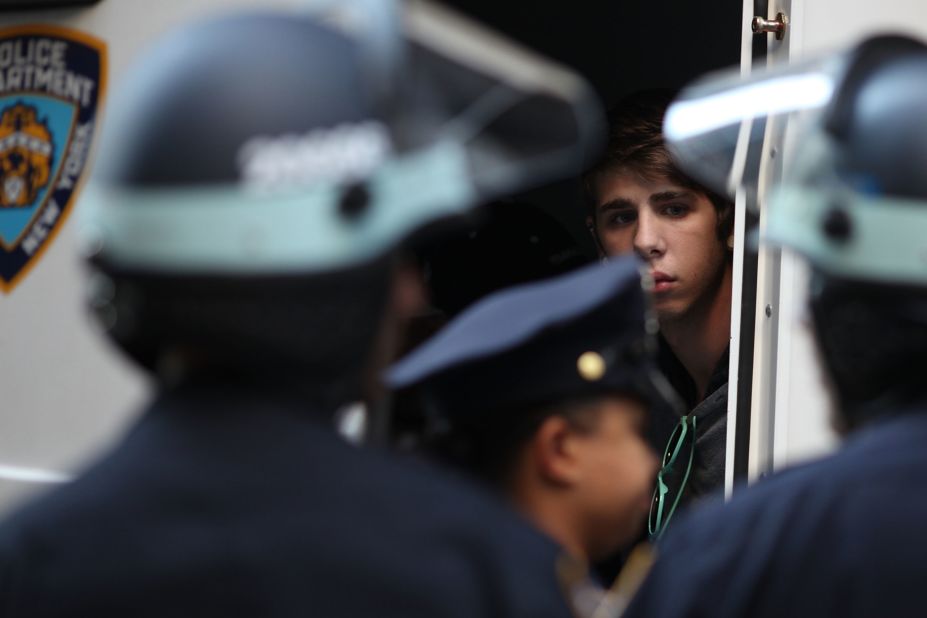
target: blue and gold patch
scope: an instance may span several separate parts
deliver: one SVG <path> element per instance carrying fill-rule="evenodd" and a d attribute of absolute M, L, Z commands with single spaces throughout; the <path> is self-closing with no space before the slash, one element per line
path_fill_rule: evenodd
<path fill-rule="evenodd" d="M 78 31 L 48 26 L 23 26 L 0 30 L 0 291 L 9 292 L 18 283 L 47 247 L 65 220 L 85 169 L 97 118 L 97 111 L 105 90 L 106 48 L 102 41 Z"/>

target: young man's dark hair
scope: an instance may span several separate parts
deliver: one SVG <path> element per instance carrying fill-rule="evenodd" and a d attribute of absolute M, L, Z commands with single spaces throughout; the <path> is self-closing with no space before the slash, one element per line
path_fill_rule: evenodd
<path fill-rule="evenodd" d="M 770 197 L 766 240 L 786 246 L 807 259 L 812 273 L 807 302 L 819 352 L 837 404 L 837 423 L 847 438 L 836 454 L 777 473 L 734 495 L 730 503 L 705 506 L 669 530 L 650 576 L 626 616 L 656 618 L 697 615 L 766 617 L 791 616 L 920 616 L 923 612 L 923 564 L 927 541 L 923 523 L 927 517 L 927 386 L 923 362 L 927 355 L 927 268 L 923 259 L 927 227 L 927 116 L 927 46 L 899 35 L 872 38 L 828 62 L 841 73 L 773 74 L 753 76 L 774 96 L 790 97 L 795 78 L 828 78 L 833 93 L 807 111 L 798 138 L 790 173 Z M 742 112 L 748 119 L 756 111 L 747 106 Z M 729 93 L 714 91 L 723 101 Z M 729 170 L 717 169 L 719 179 Z"/>

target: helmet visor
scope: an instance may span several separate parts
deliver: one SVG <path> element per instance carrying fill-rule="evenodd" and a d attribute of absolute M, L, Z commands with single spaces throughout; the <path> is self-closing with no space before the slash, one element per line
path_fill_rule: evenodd
<path fill-rule="evenodd" d="M 809 119 L 819 117 L 823 109 L 831 102 L 842 63 L 840 58 L 829 58 L 756 73 L 746 78 L 741 77 L 739 68 L 710 75 L 687 87 L 667 111 L 664 124 L 664 133 L 667 145 L 677 162 L 684 171 L 715 191 L 732 196 L 738 188 L 756 192 L 758 181 L 757 157 L 765 139 L 767 120 L 797 115 Z"/>
<path fill-rule="evenodd" d="M 109 260 L 130 268 L 176 273 L 257 274 L 324 271 L 355 265 L 387 253 L 412 233 L 437 220 L 463 214 L 484 202 L 578 173 L 602 137 L 600 107 L 592 91 L 580 77 L 447 10 L 423 1 L 356 0 L 349 2 L 319 2 L 305 10 L 312 23 L 340 33 L 358 48 L 364 85 L 378 116 L 353 125 L 291 135 L 275 133 L 244 150 L 251 176 L 201 184 L 131 186 L 98 184 L 84 199 L 85 244 L 101 249 Z M 336 155 L 352 175 L 341 174 L 328 154 Z M 312 163 L 313 175 L 300 172 L 302 164 Z M 145 208 L 123 207 L 140 201 Z"/>

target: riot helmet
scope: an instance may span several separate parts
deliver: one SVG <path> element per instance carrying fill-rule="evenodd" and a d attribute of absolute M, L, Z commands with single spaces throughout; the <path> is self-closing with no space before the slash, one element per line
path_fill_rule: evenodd
<path fill-rule="evenodd" d="M 599 110 L 590 90 L 580 78 L 437 6 L 422 2 L 348 0 L 311 3 L 299 10 L 227 14 L 184 26 L 154 45 L 134 68 L 111 103 L 93 177 L 81 201 L 81 233 L 94 273 L 90 302 L 111 337 L 143 366 L 155 369 L 167 350 L 180 345 L 224 362 L 272 371 L 290 367 L 327 384 L 356 372 L 375 335 L 387 296 L 392 250 L 411 233 L 433 222 L 462 214 L 485 200 L 577 171 L 596 138 Z"/>

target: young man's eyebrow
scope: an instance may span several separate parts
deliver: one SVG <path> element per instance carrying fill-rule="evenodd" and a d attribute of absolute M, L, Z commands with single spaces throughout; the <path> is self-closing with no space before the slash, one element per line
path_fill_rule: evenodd
<path fill-rule="evenodd" d="M 679 199 L 683 199 L 691 197 L 694 194 L 690 191 L 683 190 L 681 191 L 666 191 L 653 194 L 648 198 L 651 203 L 657 203 L 676 200 Z"/>
<path fill-rule="evenodd" d="M 634 208 L 634 203 L 630 200 L 623 198 L 617 198 L 598 205 L 596 209 L 598 212 L 602 212 L 610 210 L 618 210 Z"/>

